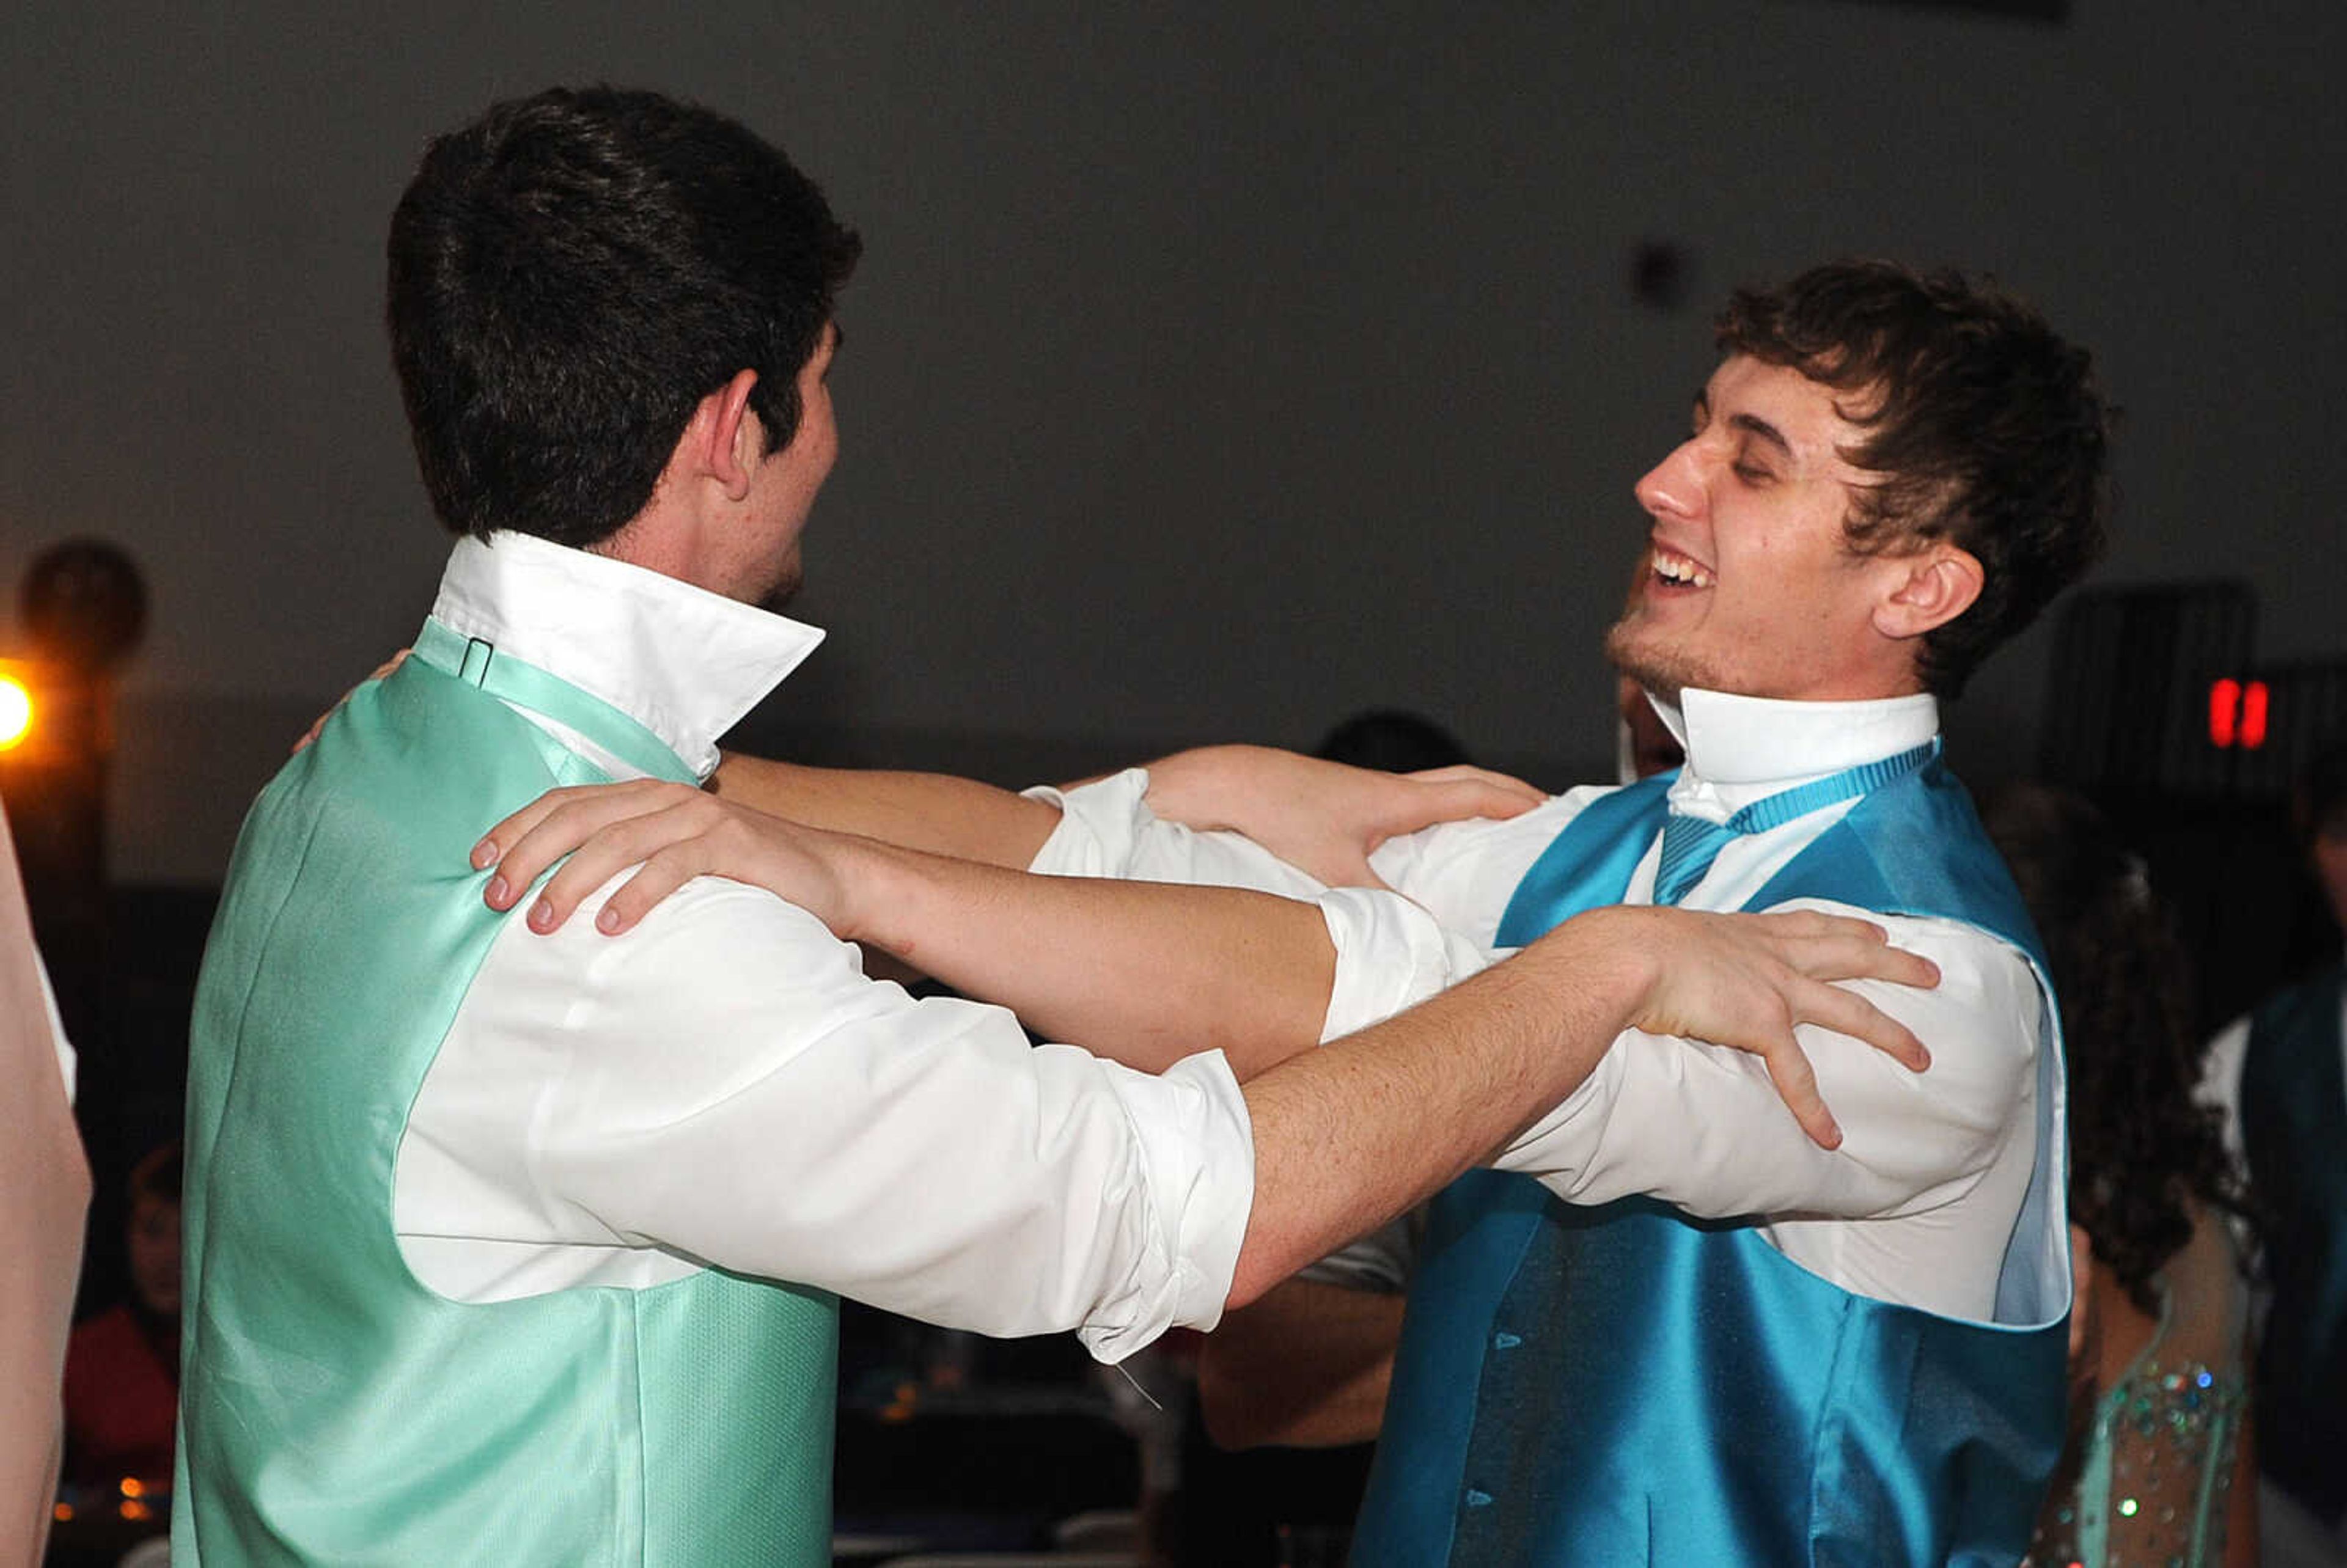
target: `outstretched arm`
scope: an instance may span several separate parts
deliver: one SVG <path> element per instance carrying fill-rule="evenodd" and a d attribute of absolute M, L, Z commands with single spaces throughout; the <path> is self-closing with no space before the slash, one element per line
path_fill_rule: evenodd
<path fill-rule="evenodd" d="M 1388 1021 L 1292 1058 L 1245 1085 L 1256 1152 L 1256 1195 L 1231 1288 L 1231 1305 L 1245 1305 L 1287 1274 L 1419 1202 L 1510 1140 L 1582 1083 L 1626 1030 L 1704 1040 L 1761 1055 L 1783 1096 L 1821 1144 L 1840 1142 L 1793 1034 L 1804 1023 L 1860 1035 L 1914 1063 L 1923 1055 L 1914 1037 L 1856 995 L 1817 979 L 1870 971 L 1927 986 L 1937 977 L 1930 963 L 1886 946 L 1878 927 L 1816 914 L 1727 916 L 1616 906 L 1576 916 L 1508 959 Z"/>
<path fill-rule="evenodd" d="M 789 823 L 681 786 L 646 784 L 557 791 L 498 825 L 474 853 L 476 866 L 497 868 L 483 895 L 493 908 L 511 908 L 548 866 L 569 856 L 536 895 L 528 921 L 541 933 L 559 927 L 581 900 L 630 865 L 643 867 L 598 911 L 598 928 L 613 936 L 632 928 L 650 908 L 694 876 L 714 875 L 764 886 L 815 914 L 842 938 L 878 948 L 969 995 L 1010 1007 L 1038 1032 L 1153 1071 L 1201 1050 L 1223 1049 L 1242 1080 L 1319 1040 L 1336 958 L 1326 921 L 1315 904 L 1240 890 L 1037 876 Z"/>
<path fill-rule="evenodd" d="M 1061 821 L 1057 808 L 998 787 L 950 775 L 901 771 L 821 768 L 726 753 L 709 787 L 719 797 L 802 824 L 986 864 L 1023 869 Z"/>
<path fill-rule="evenodd" d="M 1440 823 L 1475 816 L 1508 818 L 1542 801 L 1541 791 L 1506 775 L 1464 765 L 1401 775 L 1339 764 L 1265 746 L 1221 745 L 1178 753 L 1148 764 L 1148 805 L 1165 820 L 1200 830 L 1235 829 L 1328 886 L 1377 886 L 1366 856 L 1386 840 Z M 713 793 L 780 817 L 928 851 L 1007 866 L 1026 867 L 1060 824 L 1057 807 L 975 781 L 932 774 L 815 768 L 729 753 L 711 784 Z"/>

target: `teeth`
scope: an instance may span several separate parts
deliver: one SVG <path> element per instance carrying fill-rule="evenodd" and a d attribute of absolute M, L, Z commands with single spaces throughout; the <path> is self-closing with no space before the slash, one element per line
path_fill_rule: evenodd
<path fill-rule="evenodd" d="M 1653 552 L 1653 569 L 1657 575 L 1675 584 L 1707 588 L 1713 584 L 1711 576 L 1692 559 L 1657 548 Z"/>

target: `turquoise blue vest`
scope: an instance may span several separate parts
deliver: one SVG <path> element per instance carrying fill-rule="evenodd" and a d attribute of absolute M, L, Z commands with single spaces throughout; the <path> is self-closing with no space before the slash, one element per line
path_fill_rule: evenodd
<path fill-rule="evenodd" d="M 826 1564 L 837 1303 L 827 1295 L 706 1271 L 652 1289 L 573 1288 L 505 1303 L 458 1305 L 428 1290 L 405 1269 L 392 1229 L 394 1164 L 413 1100 L 503 918 L 484 907 L 466 852 L 489 826 L 548 787 L 601 776 L 490 693 L 545 711 L 617 753 L 681 779 L 683 766 L 634 722 L 547 675 L 428 623 L 415 657 L 389 679 L 362 688 L 260 797 L 241 835 L 200 980 L 192 1040 L 186 1147 L 184 1371 L 172 1560 L 182 1568 L 241 1564 Z"/>
<path fill-rule="evenodd" d="M 2268 999 L 2253 1015 L 2239 1093 L 2243 1145 L 2265 1232 L 2265 1255 L 2274 1296 L 2255 1367 L 2253 1409 L 2260 1470 L 2310 1509 L 2335 1525 L 2347 1512 L 2347 1073 L 2342 1073 L 2341 1009 L 2347 968 L 2333 967 Z"/>
<path fill-rule="evenodd" d="M 2024 1552 L 2064 1433 L 2067 1275 L 2058 1037 L 2049 1030 L 2039 1050 L 2037 1167 L 2002 1271 L 1994 1326 L 1962 1322 L 1854 1295 L 1788 1261 L 1747 1223 L 1696 1221 L 1651 1198 L 1576 1209 L 1525 1177 L 1473 1172 L 1438 1197 L 1409 1308 L 1353 1562 L 1361 1567 L 1605 1568 L 1612 1565 L 1970 1564 L 2011 1568 Z M 2028 917 L 1960 787 L 1935 762 L 1868 795 L 1786 866 L 1747 906 L 1760 909 L 1807 897 L 1881 911 L 1954 917 L 1981 927 L 2043 962 Z M 1572 822 L 1526 878 L 1499 932 L 1501 946 L 1518 946 L 1579 910 L 1617 901 L 1662 827 L 1667 775 L 1604 795 Z"/>

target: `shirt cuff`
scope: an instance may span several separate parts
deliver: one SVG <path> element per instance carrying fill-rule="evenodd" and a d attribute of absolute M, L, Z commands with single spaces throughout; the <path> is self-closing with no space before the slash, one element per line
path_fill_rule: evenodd
<path fill-rule="evenodd" d="M 1210 1330 L 1218 1323 L 1229 1294 L 1252 1206 L 1255 1166 L 1251 1122 L 1238 1082 L 1219 1050 L 1187 1057 L 1162 1074 L 1116 1074 L 1113 1081 L 1133 1127 L 1157 1232 L 1150 1250 L 1163 1248 L 1169 1265 L 1150 1271 L 1159 1283 L 1126 1298 L 1112 1321 L 1098 1319 L 1078 1329 L 1078 1338 L 1097 1360 L 1114 1363 L 1147 1346 L 1172 1326 Z"/>
<path fill-rule="evenodd" d="M 1324 1042 L 1364 1029 L 1432 996 L 1488 965 L 1490 959 L 1466 941 L 1445 933 L 1429 912 L 1399 895 L 1383 889 L 1330 888 L 1317 898 L 1336 950 L 1335 978 L 1321 1038 Z"/>
<path fill-rule="evenodd" d="M 1024 796 L 1058 807 L 1062 819 L 1029 865 L 1030 872 L 1051 875 L 1117 877 L 1128 876 L 1143 830 L 1156 820 L 1144 803 L 1149 780 L 1146 769 L 1137 767 L 1064 791 L 1050 785 L 1036 786 L 1021 792 Z"/>

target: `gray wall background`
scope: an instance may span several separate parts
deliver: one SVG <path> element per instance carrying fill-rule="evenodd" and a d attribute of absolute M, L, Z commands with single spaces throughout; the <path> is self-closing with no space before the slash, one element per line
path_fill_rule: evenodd
<path fill-rule="evenodd" d="M 147 566 L 155 619 L 127 682 L 115 799 L 115 872 L 133 881 L 215 878 L 244 803 L 309 716 L 413 632 L 446 548 L 414 477 L 378 323 L 381 231 L 420 143 L 497 97 L 582 78 L 655 86 L 733 111 L 791 151 L 866 238 L 836 382 L 846 454 L 816 515 L 801 613 L 833 640 L 753 723 L 760 744 L 1020 778 L 1212 737 L 1306 743 L 1350 709 L 1395 702 L 1443 718 L 1479 753 L 1558 782 L 1609 766 L 1611 689 L 1596 651 L 1643 529 L 1628 486 L 1675 439 L 1709 362 L 1707 309 L 1728 286 L 1852 251 L 1990 269 L 2096 350 L 2126 407 L 2123 526 L 2104 580 L 2232 574 L 2259 587 L 2263 655 L 2338 653 L 2343 556 L 2333 468 L 2347 405 L 2341 289 L 2347 6 L 2080 0 L 2063 26 L 1846 0 L 1239 6 L 416 4 L 351 8 L 257 0 L 231 8 L 36 0 L 0 17 L 0 586 L 43 544 L 77 533 L 117 539 Z M 1952 716 L 1957 759 L 1977 776 L 2026 768 L 2046 697 L 2042 633 L 2001 656 Z M 1697 263 L 1688 308 L 1657 313 L 1632 299 L 1629 257 L 1648 238 L 1683 243 Z"/>

